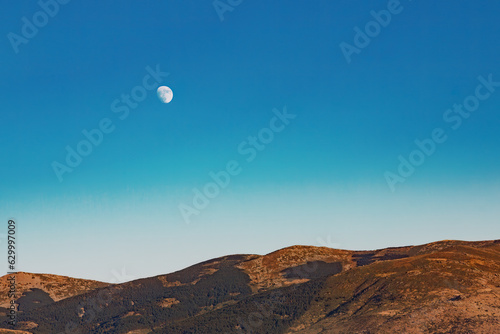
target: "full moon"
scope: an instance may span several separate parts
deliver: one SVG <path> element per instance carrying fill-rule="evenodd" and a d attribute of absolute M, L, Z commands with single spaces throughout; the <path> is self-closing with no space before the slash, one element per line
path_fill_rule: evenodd
<path fill-rule="evenodd" d="M 173 97 L 173 93 L 171 89 L 169 87 L 165 86 L 160 86 L 157 90 L 157 94 L 160 101 L 164 103 L 170 103 Z"/>

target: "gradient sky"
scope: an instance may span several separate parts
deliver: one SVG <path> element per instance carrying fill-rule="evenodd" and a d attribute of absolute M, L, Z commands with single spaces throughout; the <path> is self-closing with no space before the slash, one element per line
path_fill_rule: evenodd
<path fill-rule="evenodd" d="M 500 158 L 500 87 L 455 131 L 442 119 L 445 111 L 475 92 L 480 75 L 500 82 L 500 3 L 493 1 L 400 1 L 401 10 L 348 64 L 339 46 L 343 42 L 354 44 L 355 28 L 374 20 L 369 11 L 386 9 L 388 1 L 245 1 L 225 13 L 222 22 L 211 1 L 120 1 L 120 5 L 93 0 L 83 2 L 74 0 L 63 6 L 16 54 L 7 34 L 22 34 L 23 16 L 31 20 L 41 7 L 34 1 L 13 1 L 1 14 L 0 89 L 2 93 L 0 120 L 0 214 L 5 228 L 0 240 L 4 248 L 8 218 L 15 218 L 18 224 L 18 270 L 58 274 L 109 281 L 117 281 L 167 273 L 213 257 L 238 253 L 265 253 L 294 244 L 319 245 L 350 249 L 369 249 L 423 243 L 444 239 L 480 240 L 500 237 Z M 170 104 L 161 104 L 153 90 L 123 121 L 112 110 L 111 103 L 142 83 L 147 68 L 158 66 L 170 75 L 161 83 L 173 89 L 174 98 Z M 392 193 L 383 174 L 387 171 L 397 172 L 399 155 L 406 157 L 416 148 L 413 140 L 428 138 L 436 127 L 445 129 L 448 139 Z M 210 179 L 209 173 L 222 170 L 231 159 L 240 162 L 242 171 L 187 225 L 180 215 L 179 204 L 192 205 L 194 188 L 202 189 Z M 52 167 L 54 161 L 64 163 L 67 145 L 73 148 L 84 138 L 81 131 L 95 129 L 103 118 L 110 118 L 116 128 L 60 183 Z M 284 109 L 297 116 L 250 163 L 238 151 L 239 144 L 268 126 L 275 109 Z"/>

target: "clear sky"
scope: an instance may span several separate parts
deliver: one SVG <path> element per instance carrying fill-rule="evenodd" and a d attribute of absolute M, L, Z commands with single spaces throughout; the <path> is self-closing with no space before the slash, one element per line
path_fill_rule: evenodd
<path fill-rule="evenodd" d="M 14 1 L 0 13 L 0 91 L 2 96 L 0 118 L 0 227 L 0 247 L 4 248 L 8 218 L 15 218 L 18 226 L 18 270 L 59 274 L 110 281 L 129 279 L 167 273 L 213 257 L 238 253 L 265 253 L 294 244 L 321 245 L 349 249 L 370 249 L 429 242 L 444 239 L 480 240 L 500 238 L 500 193 L 500 67 L 500 3 L 493 1 L 332 1 L 209 1 L 122 1 L 118 4 L 92 0 L 50 2 L 43 8 L 34 1 Z M 210 174 L 225 170 L 230 164 L 229 184 L 214 189 Z M 157 85 L 170 86 L 175 97 L 169 104 L 161 103 L 156 94 Z M 68 149 L 88 154 L 67 162 Z M 211 198 L 201 199 L 194 194 L 208 189 Z M 89 131 L 97 145 L 90 143 L 82 131 Z M 415 139 L 428 144 L 419 152 Z M 453 106 L 466 103 L 471 112 Z"/>

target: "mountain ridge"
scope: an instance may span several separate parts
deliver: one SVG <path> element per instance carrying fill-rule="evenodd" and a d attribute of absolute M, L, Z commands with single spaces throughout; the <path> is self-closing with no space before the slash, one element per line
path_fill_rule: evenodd
<path fill-rule="evenodd" d="M 59 288 L 59 298 L 62 291 L 71 291 L 72 295 L 52 301 L 46 296 L 55 295 L 55 291 L 45 291 L 47 285 L 29 288 L 25 286 L 24 295 L 19 299 L 19 324 L 16 329 L 38 334 L 63 332 L 65 323 L 76 323 L 83 333 L 246 333 L 386 333 L 389 327 L 391 332 L 424 333 L 447 333 L 451 331 L 469 333 L 490 333 L 500 322 L 500 240 L 476 241 L 444 240 L 421 245 L 396 247 L 364 251 L 355 251 L 300 245 L 282 248 L 264 255 L 248 254 L 228 255 L 204 261 L 172 273 L 139 279 L 120 284 L 102 283 L 94 288 L 83 279 L 81 290 Z"/>

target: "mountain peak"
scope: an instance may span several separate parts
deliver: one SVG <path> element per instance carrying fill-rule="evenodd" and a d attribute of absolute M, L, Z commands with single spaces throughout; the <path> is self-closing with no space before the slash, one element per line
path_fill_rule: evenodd
<path fill-rule="evenodd" d="M 16 301 L 19 305 L 19 328 L 29 333 L 39 334 L 63 332 L 65 324 L 70 320 L 78 325 L 82 333 L 114 332 L 118 334 L 147 333 L 221 333 L 241 330 L 259 333 L 274 333 L 279 332 L 309 334 L 318 333 L 418 333 L 459 332 L 495 333 L 500 319 L 500 240 L 473 242 L 450 240 L 444 240 L 417 246 L 395 247 L 369 251 L 351 251 L 300 245 L 283 248 L 265 255 L 232 255 L 206 261 L 177 272 L 115 285 L 60 276 L 22 272 L 17 274 L 21 297 Z M 250 315 L 258 315 L 259 323 L 248 319 Z M 0 279 L 1 286 L 5 289 L 7 276 Z M 7 312 L 8 303 L 4 303 L 2 311 Z"/>

